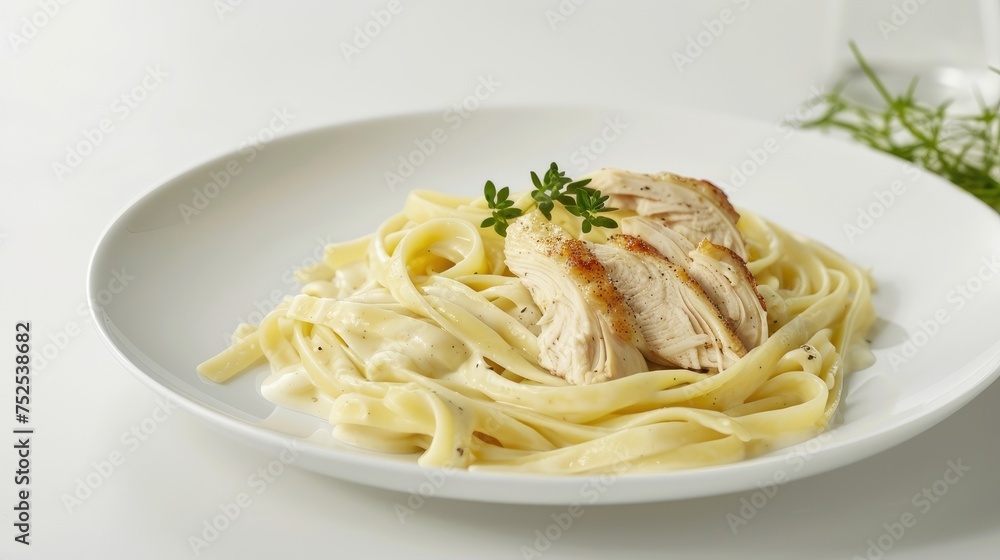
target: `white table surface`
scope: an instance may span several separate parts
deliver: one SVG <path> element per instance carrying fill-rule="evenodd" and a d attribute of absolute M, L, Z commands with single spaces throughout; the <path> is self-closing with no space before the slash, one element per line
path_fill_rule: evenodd
<path fill-rule="evenodd" d="M 186 169 L 229 151 L 267 124 L 275 109 L 295 115 L 282 134 L 365 117 L 421 109 L 443 110 L 472 93 L 481 77 L 500 83 L 488 104 L 542 103 L 693 106 L 776 122 L 830 81 L 832 53 L 840 49 L 836 5 L 788 1 L 634 2 L 597 1 L 400 2 L 401 8 L 364 49 L 346 59 L 342 45 L 389 2 L 267 2 L 263 0 L 179 0 L 167 2 L 11 0 L 0 6 L 0 189 L 0 327 L 10 334 L 0 353 L 10 370 L 0 385 L 3 427 L 13 430 L 13 324 L 29 319 L 36 351 L 50 345 L 48 363 L 32 375 L 31 546 L 14 543 L 14 437 L 7 435 L 0 453 L 1 558 L 266 558 L 293 557 L 520 558 L 563 508 L 510 506 L 431 500 L 401 524 L 393 507 L 407 496 L 350 484 L 289 467 L 206 548 L 195 553 L 188 540 L 274 458 L 231 440 L 182 411 L 162 414 L 151 392 L 126 372 L 100 341 L 86 311 L 85 272 L 94 243 L 109 221 L 141 192 Z M 870 542 L 890 543 L 885 558 L 993 558 L 1000 545 L 1000 384 L 938 426 L 885 453 L 826 474 L 787 484 L 735 532 L 729 523 L 754 492 L 669 503 L 591 507 L 542 554 L 548 558 L 877 558 Z M 52 166 L 105 118 L 113 129 L 72 171 L 59 176 Z M 726 9 L 732 10 L 722 34 L 680 69 L 674 56 Z M 913 497 L 943 477 L 950 460 L 970 469 L 931 507 L 916 507 Z M 124 459 L 88 498 L 68 507 L 66 498 L 116 452 Z M 883 537 L 909 511 L 917 522 L 898 537 Z M 126 110 L 121 97 L 139 86 L 141 99 Z M 33 31 L 22 18 L 45 23 Z M 874 21 L 851 22 L 871 31 Z M 549 22 L 562 9 L 566 20 Z M 145 439 L 128 436 L 135 426 Z"/>

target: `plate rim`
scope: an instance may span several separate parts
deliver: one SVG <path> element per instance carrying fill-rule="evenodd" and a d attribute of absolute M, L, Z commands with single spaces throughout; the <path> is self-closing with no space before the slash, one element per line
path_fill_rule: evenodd
<path fill-rule="evenodd" d="M 106 323 L 102 306 L 95 297 L 102 272 L 98 267 L 111 235 L 124 227 L 128 217 L 157 192 L 234 156 L 236 150 L 226 150 L 158 181 L 138 194 L 116 213 L 99 235 L 88 260 L 86 286 L 90 314 L 101 340 L 125 369 L 160 397 L 174 403 L 212 427 L 235 435 L 245 444 L 271 449 L 296 448 L 313 461 L 334 464 L 345 463 L 357 468 L 387 470 L 392 475 L 423 480 L 429 473 L 445 471 L 455 484 L 438 489 L 434 496 L 476 502 L 545 505 L 566 505 L 572 502 L 542 494 L 532 498 L 493 491 L 490 497 L 467 495 L 460 491 L 464 485 L 497 483 L 500 488 L 513 482 L 527 486 L 571 485 L 575 488 L 595 474 L 572 474 L 568 475 L 457 470 L 426 467 L 357 448 L 362 453 L 348 453 L 252 424 L 172 390 L 134 363 L 116 343 Z M 1000 376 L 1000 344 L 999 340 L 951 374 L 965 372 L 960 380 L 970 386 L 947 399 L 936 399 L 897 418 L 859 439 L 838 441 L 815 452 L 826 457 L 825 461 L 810 461 L 806 468 L 791 474 L 789 481 L 803 479 L 859 461 L 885 451 L 918 435 L 956 412 L 981 393 Z M 648 492 L 635 497 L 604 493 L 599 504 L 664 502 L 746 491 L 755 488 L 741 477 L 726 477 L 729 471 L 775 472 L 771 467 L 782 464 L 802 446 L 816 439 L 812 439 L 765 455 L 727 464 L 655 473 L 630 473 L 625 476 L 629 485 L 677 480 L 682 489 L 669 493 Z M 586 104 L 496 104 L 479 110 L 494 113 L 556 110 L 647 115 L 653 113 L 663 116 L 682 114 L 684 118 L 738 121 L 745 126 L 766 126 L 768 122 L 744 116 L 671 105 L 637 105 L 631 108 Z M 440 114 L 438 110 L 402 110 L 320 124 L 276 137 L 273 143 L 300 141 L 306 137 L 356 126 L 363 126 L 408 118 L 424 118 Z M 893 156 L 865 148 L 815 130 L 796 130 L 801 134 L 836 142 L 868 157 L 905 161 Z M 687 479 L 706 477 L 733 478 L 712 491 L 684 491 L 683 484 Z M 406 493 L 400 485 L 377 484 L 359 477 L 333 475 L 306 461 L 299 466 L 348 481 Z M 966 197 L 985 209 L 993 210 L 966 191 L 928 172 L 938 187 Z M 836 454 L 843 449 L 852 449 L 852 454 Z M 995 221 L 1000 227 L 1000 214 Z"/>

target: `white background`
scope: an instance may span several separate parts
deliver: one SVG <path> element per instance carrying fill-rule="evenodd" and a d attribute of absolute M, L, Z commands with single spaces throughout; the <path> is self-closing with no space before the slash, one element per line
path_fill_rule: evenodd
<path fill-rule="evenodd" d="M 0 189 L 0 330 L 11 338 L 0 350 L 10 374 L 0 387 L 0 425 L 13 429 L 13 323 L 30 319 L 36 351 L 48 346 L 50 358 L 37 362 L 32 384 L 31 547 L 13 542 L 13 438 L 5 436 L 0 454 L 0 554 L 12 558 L 195 558 L 188 539 L 247 487 L 247 477 L 275 459 L 217 434 L 182 410 L 163 416 L 151 392 L 130 376 L 99 341 L 86 311 L 85 273 L 91 250 L 108 222 L 141 192 L 199 163 L 236 149 L 281 109 L 295 116 L 281 135 L 334 123 L 414 110 L 445 110 L 471 93 L 482 77 L 501 84 L 485 103 L 498 106 L 528 103 L 689 106 L 776 122 L 813 94 L 832 85 L 846 36 L 866 37 L 872 50 L 887 49 L 898 38 L 945 26 L 954 10 L 928 4 L 909 16 L 897 35 L 882 39 L 876 20 L 892 16 L 892 2 L 861 10 L 844 10 L 839 3 L 748 0 L 697 2 L 524 1 L 486 2 L 408 1 L 358 54 L 344 56 L 348 45 L 388 2 L 282 2 L 221 0 L 55 2 L 59 12 L 46 1 L 11 0 L 0 6 Z M 907 512 L 914 512 L 918 523 L 890 543 L 889 558 L 988 558 L 1000 547 L 1000 386 L 994 386 L 945 422 L 895 449 L 835 472 L 788 484 L 734 531 L 726 515 L 740 516 L 754 492 L 670 503 L 590 508 L 547 549 L 544 557 L 813 558 L 864 558 L 871 545 Z M 431 500 L 401 524 L 394 509 L 407 496 L 366 488 L 289 468 L 260 494 L 251 490 L 253 504 L 199 555 L 206 558 L 337 557 L 518 558 L 564 508 L 504 506 Z M 914 506 L 912 497 L 942 478 L 950 460 L 971 468 L 926 514 Z M 125 460 L 80 504 L 67 506 L 66 497 L 115 452 Z M 114 127 L 69 173 L 53 170 L 104 118 Z M 955 51 L 956 64 L 979 64 L 976 44 Z M 161 77 L 147 80 L 126 113 L 121 96 L 136 91 L 151 70 Z M 155 428 L 136 446 L 127 434 L 144 423 Z M 718 32 L 697 49 L 688 41 L 713 28 Z M 728 8 L 730 24 L 712 23 Z"/>

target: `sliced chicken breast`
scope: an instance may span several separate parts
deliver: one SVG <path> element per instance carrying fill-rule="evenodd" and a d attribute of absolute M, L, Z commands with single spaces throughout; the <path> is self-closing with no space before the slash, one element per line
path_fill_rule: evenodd
<path fill-rule="evenodd" d="M 646 345 L 644 355 L 650 361 L 664 365 L 672 365 L 695 370 L 726 369 L 747 353 L 742 343 L 732 330 L 729 323 L 697 283 L 680 267 L 672 263 L 655 249 L 638 237 L 620 234 L 611 237 L 606 245 L 592 245 L 591 250 L 605 266 L 616 287 L 624 296 L 635 316 Z"/>
<path fill-rule="evenodd" d="M 705 238 L 716 244 L 729 248 L 745 260 L 749 255 L 742 233 L 736 227 L 740 215 L 729 202 L 724 192 L 710 182 L 680 176 L 665 172 L 657 174 L 642 174 L 619 169 L 602 169 L 589 175 L 591 181 L 588 187 L 598 190 L 604 195 L 609 195 L 609 206 L 633 210 L 639 215 L 654 218 L 682 235 L 695 245 Z"/>
<path fill-rule="evenodd" d="M 621 220 L 620 224 L 622 233 L 640 238 L 673 263 L 684 266 L 690 261 L 690 252 L 695 250 L 696 245 L 687 238 L 664 224 L 658 219 L 640 216 L 631 216 Z"/>
<path fill-rule="evenodd" d="M 591 384 L 647 370 L 646 363 L 639 349 L 644 344 L 633 314 L 622 295 L 612 283 L 605 268 L 584 242 L 571 238 L 558 226 L 546 220 L 537 212 L 529 212 L 508 227 L 504 251 L 508 268 L 521 279 L 542 312 L 539 338 L 539 363 L 542 367 L 576 385 Z"/>
<path fill-rule="evenodd" d="M 699 283 L 715 304 L 729 320 L 735 332 L 747 349 L 752 349 L 765 341 L 768 335 L 768 327 L 765 302 L 758 292 L 755 279 L 746 266 L 746 262 L 730 249 L 714 244 L 706 239 L 701 242 L 695 250 L 688 254 L 691 258 L 690 275 Z"/>
<path fill-rule="evenodd" d="M 768 328 L 765 302 L 757 291 L 755 279 L 747 268 L 744 260 L 727 248 L 712 243 L 705 239 L 696 247 L 686 238 L 654 219 L 635 216 L 621 220 L 622 232 L 640 238 L 672 262 L 682 267 L 701 287 L 712 302 L 723 314 L 747 350 L 753 349 L 768 337 Z"/>

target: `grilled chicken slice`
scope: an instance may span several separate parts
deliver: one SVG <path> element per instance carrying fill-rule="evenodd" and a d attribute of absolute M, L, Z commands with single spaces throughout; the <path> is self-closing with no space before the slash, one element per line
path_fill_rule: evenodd
<path fill-rule="evenodd" d="M 657 174 L 642 174 L 619 169 L 602 169 L 587 176 L 591 179 L 589 187 L 609 196 L 609 205 L 632 210 L 642 216 L 654 218 L 682 235 L 695 245 L 705 238 L 716 244 L 729 248 L 746 261 L 749 255 L 742 233 L 736 227 L 739 215 L 729 202 L 724 192 L 710 182 L 680 176 L 665 172 Z"/>
<path fill-rule="evenodd" d="M 768 335 L 768 328 L 765 302 L 757 290 L 755 279 L 748 269 L 744 260 L 731 250 L 725 247 L 717 245 L 705 239 L 689 254 L 691 258 L 690 275 L 695 278 L 716 305 L 729 320 L 735 332 L 747 349 L 752 349 L 765 341 Z"/>
<path fill-rule="evenodd" d="M 541 218 L 538 212 L 531 212 L 517 220 L 508 228 L 504 251 L 508 268 L 521 279 L 543 314 L 539 324 L 539 365 L 575 385 L 591 384 L 647 370 L 646 363 L 639 349 L 644 345 L 633 314 L 622 295 L 611 282 L 606 270 L 584 242 L 571 238 L 558 226 Z"/>
<path fill-rule="evenodd" d="M 727 248 L 712 243 L 705 238 L 696 247 L 686 238 L 654 219 L 635 216 L 621 220 L 622 232 L 640 238 L 672 262 L 682 267 L 702 288 L 712 302 L 724 315 L 747 350 L 753 349 L 768 337 L 765 302 L 756 289 L 756 281 L 748 269 L 744 260 Z"/>
<path fill-rule="evenodd" d="M 695 250 L 695 244 L 681 234 L 665 225 L 659 220 L 653 218 L 638 216 L 631 216 L 621 220 L 621 231 L 625 234 L 640 238 L 673 263 L 681 265 L 687 269 L 686 265 L 690 260 L 690 252 Z"/>
<path fill-rule="evenodd" d="M 663 365 L 673 365 L 696 370 L 714 369 L 723 370 L 730 366 L 746 353 L 744 346 L 732 330 L 728 322 L 698 284 L 680 267 L 672 263 L 655 249 L 638 237 L 620 234 L 611 237 L 606 245 L 592 245 L 591 250 L 605 266 L 618 289 L 624 296 L 634 313 L 646 346 L 643 353 L 648 360 Z"/>

